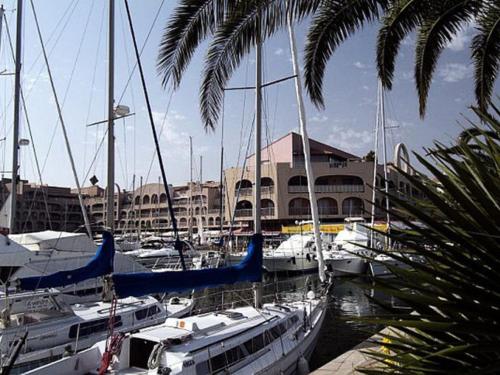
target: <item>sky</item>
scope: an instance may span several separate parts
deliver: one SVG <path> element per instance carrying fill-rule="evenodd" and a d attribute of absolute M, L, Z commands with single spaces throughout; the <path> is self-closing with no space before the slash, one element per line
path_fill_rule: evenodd
<path fill-rule="evenodd" d="M 89 177 L 96 176 L 101 186 L 106 184 L 106 141 L 100 146 L 106 125 L 85 126 L 90 123 L 105 120 L 107 104 L 107 38 L 108 2 L 93 0 L 33 0 L 48 56 L 81 185 L 89 186 Z M 193 59 L 177 92 L 163 88 L 156 69 L 158 47 L 163 30 L 176 2 L 169 0 L 131 0 L 130 4 L 139 45 L 143 46 L 150 30 L 142 55 L 142 59 L 156 127 L 161 134 L 160 141 L 169 184 L 183 184 L 190 178 L 189 163 L 189 137 L 192 136 L 195 180 L 200 176 L 200 155 L 203 159 L 202 180 L 219 180 L 221 128 L 205 132 L 199 114 L 198 95 L 207 43 L 202 44 Z M 392 161 L 394 145 L 403 141 L 410 150 L 421 152 L 435 140 L 449 144 L 466 125 L 465 117 L 473 118 L 467 107 L 474 103 L 472 72 L 469 46 L 475 29 L 470 25 L 458 34 L 441 56 L 429 94 L 427 114 L 424 120 L 419 118 L 417 97 L 413 79 L 414 35 L 404 40 L 397 62 L 393 90 L 387 93 L 386 100 L 388 158 Z M 305 96 L 307 125 L 310 137 L 362 157 L 374 147 L 374 127 L 376 112 L 376 90 L 375 49 L 377 24 L 371 24 L 360 31 L 337 50 L 328 64 L 324 84 L 326 109 L 318 110 Z M 143 94 L 137 70 L 131 75 L 135 60 L 123 2 L 116 0 L 115 57 L 115 102 L 129 106 L 134 115 L 115 122 L 116 150 L 116 181 L 121 189 L 132 189 L 135 174 L 137 187 L 141 175 L 144 183 L 158 181 L 159 170 L 157 161 L 153 159 L 154 145 Z M 26 108 L 43 183 L 61 186 L 76 186 L 74 180 L 46 68 L 42 56 L 30 2 L 25 0 L 24 8 L 22 85 L 26 101 Z M 253 115 L 254 95 L 252 91 L 231 91 L 226 94 L 223 117 L 224 129 L 225 168 L 242 164 L 249 138 Z M 264 95 L 264 145 L 298 128 L 298 117 L 293 80 L 266 88 Z M 0 158 L 2 174 L 10 178 L 12 149 L 13 75 L 2 75 L 0 79 L 0 139 Z M 292 70 L 287 33 L 281 31 L 263 45 L 264 82 L 291 75 Z M 228 86 L 252 86 L 254 81 L 255 63 L 253 50 L 243 61 Z M 31 146 L 21 146 L 20 161 L 21 178 L 40 183 L 33 150 Z M 0 71 L 13 72 L 12 56 L 4 23 L 1 36 Z M 16 1 L 10 0 L 4 3 L 11 36 L 15 37 Z M 305 21 L 296 26 L 297 48 L 302 51 L 309 22 Z M 21 116 L 21 138 L 29 138 L 28 124 L 24 112 Z"/>

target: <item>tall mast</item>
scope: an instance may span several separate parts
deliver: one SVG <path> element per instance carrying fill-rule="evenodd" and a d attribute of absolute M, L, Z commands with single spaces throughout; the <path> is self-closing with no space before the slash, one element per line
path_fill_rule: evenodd
<path fill-rule="evenodd" d="M 22 19 L 23 1 L 19 0 L 17 2 L 16 40 L 15 63 L 14 114 L 13 123 L 13 146 L 12 169 L 11 196 L 10 219 L 10 224 L 9 229 L 10 233 L 14 233 L 16 226 L 16 212 L 17 190 L 17 184 L 19 165 L 18 166 L 19 143 L 19 132 L 20 112 L 21 74 L 22 40 Z"/>
<path fill-rule="evenodd" d="M 383 159 L 384 177 L 385 201 L 386 205 L 387 219 L 386 217 L 387 225 L 387 229 L 389 232 L 390 225 L 389 202 L 389 198 L 388 194 L 389 190 L 388 171 L 387 166 L 387 158 L 386 135 L 385 113 L 384 94 L 384 90 L 380 81 L 379 84 L 379 89 L 380 111 L 380 123 L 382 134 Z M 386 235 L 386 246 L 390 248 L 390 239 Z"/>
<path fill-rule="evenodd" d="M 112 233 L 114 229 L 114 193 L 115 177 L 114 160 L 115 156 L 114 137 L 114 27 L 115 0 L 109 0 L 109 29 L 108 33 L 109 37 L 108 48 L 108 155 L 107 176 L 106 225 Z"/>
<path fill-rule="evenodd" d="M 260 33 L 260 28 L 259 28 L 257 37 L 256 48 L 256 75 L 255 98 L 255 152 L 254 199 L 254 234 L 261 234 L 261 138 L 262 116 L 262 65 Z M 254 303 L 256 308 L 260 308 L 262 305 L 262 283 L 254 283 Z"/>
<path fill-rule="evenodd" d="M 220 158 L 220 168 L 219 195 L 220 193 L 219 200 L 219 206 L 220 228 L 220 235 L 222 236 L 224 221 L 224 213 L 223 209 L 224 201 L 224 192 L 223 183 L 224 183 L 223 179 L 224 173 L 223 169 L 224 159 L 224 113 L 222 115 L 221 125 Z M 222 110 L 224 111 L 224 106 Z"/>
<path fill-rule="evenodd" d="M 192 241 L 193 235 L 193 192 L 192 188 L 193 182 L 193 166 L 192 162 L 193 157 L 192 144 L 192 138 L 190 135 L 189 139 L 190 161 L 190 175 L 189 196 L 189 208 L 190 212 L 189 217 L 189 227 L 188 225 L 189 240 Z"/>
<path fill-rule="evenodd" d="M 380 97 L 379 92 L 381 83 L 379 79 L 377 89 L 377 105 L 376 112 L 375 135 L 374 147 L 373 176 L 372 183 L 371 218 L 371 222 L 370 241 L 372 248 L 374 244 L 374 234 L 373 230 L 375 221 L 375 214 L 376 206 L 375 208 L 376 194 L 377 168 L 378 160 L 378 144 L 379 146 L 378 136 L 380 124 Z"/>
<path fill-rule="evenodd" d="M 325 269 L 322 250 L 322 244 L 320 232 L 320 225 L 316 197 L 314 187 L 314 177 L 311 162 L 309 140 L 306 128 L 306 120 L 305 111 L 302 94 L 302 88 L 298 63 L 294 32 L 291 20 L 289 18 L 288 26 L 291 54 L 292 58 L 293 72 L 295 76 L 295 85 L 299 116 L 299 123 L 304 155 L 306 172 L 313 225 L 317 257 L 318 263 L 319 277 L 322 282 L 326 281 Z"/>
<path fill-rule="evenodd" d="M 139 220 L 138 219 L 139 225 L 138 232 L 139 242 L 141 238 L 142 225 L 141 223 L 142 215 L 142 203 L 143 185 L 143 178 L 141 175 L 140 180 L 139 201 L 139 216 L 138 214 Z"/>

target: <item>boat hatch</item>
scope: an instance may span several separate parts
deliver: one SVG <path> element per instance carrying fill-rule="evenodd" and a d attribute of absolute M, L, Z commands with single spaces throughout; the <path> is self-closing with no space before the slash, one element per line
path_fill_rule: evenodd
<path fill-rule="evenodd" d="M 188 320 L 172 318 L 167 318 L 166 323 L 165 321 L 165 326 L 177 328 L 194 332 L 198 333 L 205 332 L 224 327 L 227 325 L 223 322 L 210 322 L 212 321 L 195 322 Z"/>
<path fill-rule="evenodd" d="M 236 320 L 237 320 L 245 318 L 247 317 L 240 312 L 231 311 L 225 310 L 227 311 L 221 311 L 216 313 L 219 314 L 224 315 L 231 319 Z"/>

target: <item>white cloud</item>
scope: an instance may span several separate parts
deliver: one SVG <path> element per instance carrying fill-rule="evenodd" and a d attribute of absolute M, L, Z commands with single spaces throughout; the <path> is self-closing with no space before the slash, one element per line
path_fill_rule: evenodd
<path fill-rule="evenodd" d="M 459 63 L 448 63 L 438 71 L 438 75 L 443 81 L 448 82 L 457 82 L 464 79 L 469 78 L 472 74 L 472 66 Z"/>
<path fill-rule="evenodd" d="M 406 45 L 406 46 L 410 45 L 414 45 L 415 42 L 414 41 L 411 35 L 407 35 L 402 41 L 402 45 Z"/>
<path fill-rule="evenodd" d="M 310 119 L 311 122 L 315 122 L 322 123 L 327 121 L 328 119 L 328 117 L 324 115 L 320 115 L 318 114 L 314 116 Z"/>
<path fill-rule="evenodd" d="M 159 135 L 169 146 L 163 148 L 166 155 L 174 155 L 186 159 L 189 157 L 189 135 L 187 132 L 180 130 L 180 124 L 185 117 L 174 111 L 171 111 L 166 117 L 164 112 L 153 111 L 152 115 L 155 125 L 158 129 Z"/>
<path fill-rule="evenodd" d="M 370 87 L 366 85 L 363 85 L 362 88 L 367 91 L 369 91 Z"/>
<path fill-rule="evenodd" d="M 353 63 L 354 66 L 359 69 L 366 69 L 367 67 L 368 66 L 359 61 L 357 61 Z"/>
<path fill-rule="evenodd" d="M 279 48 L 275 50 L 274 53 L 274 54 L 279 56 L 282 55 L 283 55 L 284 51 L 282 48 Z"/>
<path fill-rule="evenodd" d="M 356 130 L 351 128 L 347 128 L 342 126 L 333 126 L 333 132 L 328 137 L 328 141 L 327 143 L 339 148 L 348 152 L 353 150 L 362 149 L 366 146 L 374 142 L 374 137 L 371 131 L 365 130 Z"/>
<path fill-rule="evenodd" d="M 464 50 L 467 46 L 472 38 L 472 28 L 473 27 L 469 26 L 458 31 L 458 32 L 454 38 L 448 43 L 447 48 L 451 50 L 456 52 Z"/>

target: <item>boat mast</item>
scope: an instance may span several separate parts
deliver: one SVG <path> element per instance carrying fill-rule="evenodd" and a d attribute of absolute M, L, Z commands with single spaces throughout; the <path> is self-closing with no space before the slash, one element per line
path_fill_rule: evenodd
<path fill-rule="evenodd" d="M 294 33 L 291 19 L 289 18 L 288 23 L 288 27 L 293 70 L 295 77 L 295 88 L 299 114 L 299 123 L 304 155 L 306 172 L 313 225 L 319 273 L 319 277 L 322 283 L 326 280 L 325 269 L 322 250 L 322 244 L 320 232 L 320 225 L 317 202 L 314 187 L 314 177 L 311 162 L 309 140 L 306 128 L 306 120 L 304 104 L 302 94 L 302 90 L 299 67 L 297 57 L 297 52 Z"/>
<path fill-rule="evenodd" d="M 190 175 L 189 196 L 189 208 L 190 212 L 189 217 L 189 222 L 188 229 L 189 241 L 192 241 L 193 237 L 193 193 L 192 189 L 193 181 L 193 163 L 192 138 L 193 137 L 189 136 L 189 140 L 190 160 Z"/>
<path fill-rule="evenodd" d="M 109 0 L 109 25 L 108 36 L 109 40 L 108 45 L 108 131 L 107 178 L 106 217 L 106 225 L 112 233 L 114 229 L 114 193 L 115 177 L 114 160 L 115 156 L 114 135 L 114 27 L 115 0 Z"/>
<path fill-rule="evenodd" d="M 379 90 L 380 112 L 380 125 L 382 133 L 383 160 L 384 176 L 385 202 L 387 215 L 386 219 L 387 231 L 389 231 L 390 225 L 389 202 L 389 198 L 388 194 L 389 190 L 388 171 L 387 164 L 387 158 L 386 135 L 385 113 L 384 94 L 384 90 L 381 82 L 379 80 Z M 390 248 L 390 239 L 386 235 L 386 246 Z"/>
<path fill-rule="evenodd" d="M 19 148 L 19 132 L 20 112 L 21 74 L 22 41 L 22 20 L 23 0 L 17 0 L 16 40 L 15 63 L 15 76 L 14 99 L 13 139 L 12 173 L 11 192 L 10 220 L 9 231 L 11 233 L 15 233 L 16 223 L 17 183 L 19 166 L 18 160 Z"/>
<path fill-rule="evenodd" d="M 256 75 L 255 98 L 255 154 L 254 197 L 254 234 L 261 234 L 261 138 L 262 116 L 262 63 L 260 33 L 260 29 L 259 27 L 256 44 Z M 260 308 L 262 305 L 262 283 L 260 282 L 254 284 L 254 303 L 256 308 Z"/>
<path fill-rule="evenodd" d="M 373 247 L 374 245 L 374 232 L 375 214 L 376 206 L 375 208 L 376 194 L 377 171 L 378 157 L 378 146 L 379 142 L 378 139 L 378 135 L 380 124 L 380 102 L 379 89 L 381 84 L 380 80 L 378 81 L 377 94 L 376 121 L 375 126 L 374 154 L 373 169 L 372 189 L 371 210 L 371 219 L 370 242 L 370 246 Z"/>

